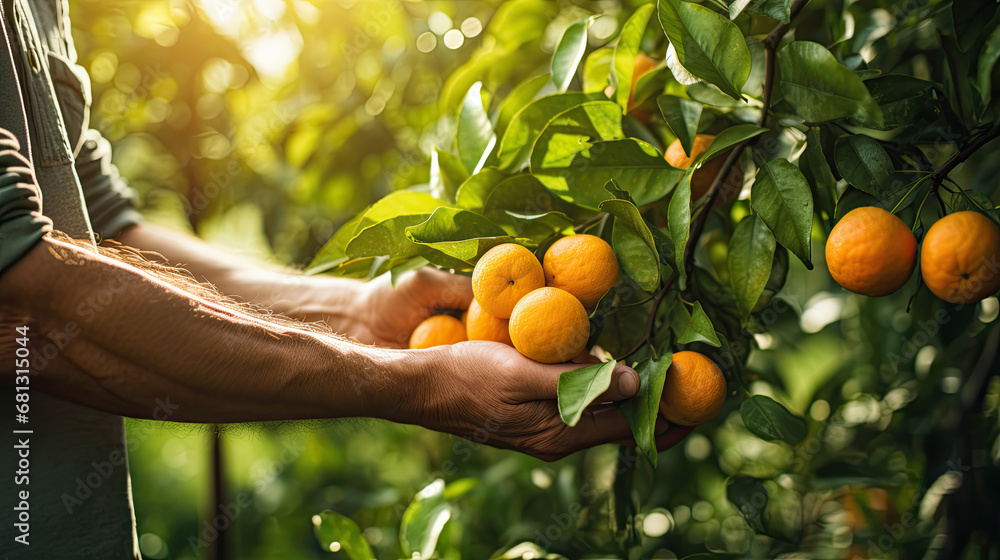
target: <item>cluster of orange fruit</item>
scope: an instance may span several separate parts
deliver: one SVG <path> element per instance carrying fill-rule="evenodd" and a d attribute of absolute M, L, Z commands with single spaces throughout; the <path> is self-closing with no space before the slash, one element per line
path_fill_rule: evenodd
<path fill-rule="evenodd" d="M 562 238 L 551 245 L 540 262 L 531 251 L 517 244 L 507 243 L 490 249 L 478 261 L 472 275 L 474 299 L 462 322 L 452 317 L 443 315 L 432 317 L 417 327 L 410 339 L 410 348 L 420 348 L 469 340 L 487 340 L 511 345 L 527 357 L 543 363 L 558 363 L 570 360 L 584 351 L 590 332 L 588 309 L 593 309 L 604 294 L 618 283 L 620 275 L 617 259 L 610 245 L 601 238 L 586 233 Z"/>
<path fill-rule="evenodd" d="M 848 212 L 831 231 L 825 251 L 828 268 L 833 278 L 846 289 L 864 295 L 875 297 L 893 293 L 907 282 L 916 266 L 918 246 L 915 236 L 902 220 L 892 213 L 877 207 L 861 207 Z M 997 292 L 1000 287 L 1000 227 L 981 213 L 961 210 L 941 218 L 928 229 L 920 248 L 920 270 L 924 283 L 938 297 L 950 303 L 975 303 Z"/>

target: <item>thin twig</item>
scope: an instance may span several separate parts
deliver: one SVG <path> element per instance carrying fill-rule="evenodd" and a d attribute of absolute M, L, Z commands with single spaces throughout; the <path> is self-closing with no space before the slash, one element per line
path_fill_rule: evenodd
<path fill-rule="evenodd" d="M 994 125 L 979 135 L 971 142 L 956 153 L 932 173 L 929 177 L 933 182 L 934 188 L 942 183 L 953 169 L 965 161 L 979 149 L 996 138 L 1000 137 L 1000 125 Z"/>

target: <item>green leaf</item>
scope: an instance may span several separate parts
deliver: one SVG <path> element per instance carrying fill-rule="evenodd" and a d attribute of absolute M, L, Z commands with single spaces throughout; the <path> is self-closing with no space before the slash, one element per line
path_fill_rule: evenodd
<path fill-rule="evenodd" d="M 645 31 L 654 8 L 650 3 L 639 7 L 625 23 L 622 27 L 614 54 L 613 67 L 616 87 L 614 99 L 624 112 L 628 110 L 629 100 L 637 56 L 642 37 Z"/>
<path fill-rule="evenodd" d="M 370 545 L 364 537 L 357 523 L 347 517 L 331 511 L 326 511 L 313 516 L 314 532 L 322 550 L 334 552 L 339 551 L 352 560 L 370 560 L 375 557 Z"/>
<path fill-rule="evenodd" d="M 588 93 L 597 92 L 603 93 L 609 84 L 609 80 L 612 69 L 614 57 L 614 48 L 609 47 L 605 47 L 593 51 L 587 58 L 584 65 L 583 78 L 583 91 Z"/>
<path fill-rule="evenodd" d="M 443 151 L 435 147 L 431 154 L 430 177 L 430 191 L 433 196 L 446 201 L 453 202 L 459 187 L 469 176 L 462 161 L 456 156 L 448 152 Z"/>
<path fill-rule="evenodd" d="M 640 378 L 640 385 L 639 392 L 631 398 L 615 404 L 629 423 L 637 446 L 650 461 L 654 468 L 657 464 L 658 452 L 656 444 L 656 432 L 655 425 L 659 415 L 659 404 L 663 389 L 666 373 L 672 361 L 672 356 L 668 351 L 661 355 L 659 360 L 647 359 L 642 361 L 634 368 Z"/>
<path fill-rule="evenodd" d="M 784 159 L 779 159 L 768 162 L 762 162 L 751 190 L 751 206 L 772 232 L 778 243 L 792 251 L 811 270 L 811 235 L 814 211 L 813 198 L 808 182 L 796 166 Z"/>
<path fill-rule="evenodd" d="M 512 242 L 525 243 L 526 240 L 519 240 L 510 236 L 499 226 L 489 221 L 486 217 L 471 211 L 445 207 L 438 209 L 427 219 L 405 229 L 405 237 L 413 243 L 427 246 L 456 259 L 470 263 L 474 262 L 484 253 L 499 244 Z"/>
<path fill-rule="evenodd" d="M 610 179 L 615 179 L 630 192 L 637 205 L 649 204 L 665 197 L 684 173 L 668 165 L 661 154 L 649 144 L 632 138 L 622 140 L 582 143 L 576 156 L 571 160 L 564 160 L 562 165 L 531 168 L 531 172 L 551 190 L 566 200 L 588 209 L 596 209 L 601 202 L 612 197 L 604 188 Z"/>
<path fill-rule="evenodd" d="M 691 315 L 690 321 L 685 329 L 679 337 L 677 342 L 680 344 L 688 344 L 696 342 L 701 342 L 716 347 L 720 347 L 721 345 L 711 321 L 705 313 L 700 302 L 695 302 Z"/>
<path fill-rule="evenodd" d="M 364 217 L 365 212 L 362 212 L 344 224 L 324 246 L 320 249 L 306 268 L 305 274 L 309 275 L 322 273 L 348 260 L 346 253 L 346 246 L 355 235 L 358 226 Z"/>
<path fill-rule="evenodd" d="M 496 137 L 482 101 L 481 83 L 477 82 L 467 91 L 460 113 L 456 140 L 458 147 L 459 156 L 469 174 L 477 173 L 494 148 L 496 141 Z"/>
<path fill-rule="evenodd" d="M 622 127 L 622 112 L 616 104 L 609 100 L 587 102 L 564 111 L 552 118 L 538 136 L 531 151 L 530 162 L 531 169 L 550 167 L 562 167 L 570 164 L 583 147 L 593 140 L 616 140 L 624 138 Z"/>
<path fill-rule="evenodd" d="M 786 408 L 769 397 L 762 395 L 755 395 L 745 400 L 740 407 L 740 414 L 743 421 L 748 430 L 759 438 L 769 441 L 783 441 L 791 445 L 797 444 L 805 438 L 807 431 L 807 426 L 805 420 L 789 412 Z"/>
<path fill-rule="evenodd" d="M 745 323 L 763 291 L 770 275 L 772 260 L 776 245 L 774 236 L 764 223 L 757 215 L 752 214 L 743 218 L 734 230 L 729 245 L 727 265 L 730 276 L 730 280 L 736 299 L 741 319 Z"/>
<path fill-rule="evenodd" d="M 782 48 L 777 55 L 780 90 L 784 97 L 806 122 L 823 122 L 848 117 L 852 117 L 869 122 L 882 122 L 881 112 L 861 79 L 853 72 L 838 62 L 834 56 L 823 46 L 814 42 L 795 41 Z"/>
<path fill-rule="evenodd" d="M 750 75 L 751 57 L 743 34 L 736 25 L 721 15 L 704 6 L 677 0 L 658 0 L 658 7 L 661 26 L 675 49 L 680 62 L 690 73 L 719 87 L 723 92 L 737 100 L 741 99 L 740 91 Z"/>
<path fill-rule="evenodd" d="M 560 375 L 557 392 L 559 413 L 563 421 L 570 426 L 576 426 L 588 406 L 610 387 L 613 371 L 616 363 L 613 359 L 606 362 L 564 372 Z"/>
<path fill-rule="evenodd" d="M 502 137 L 514 116 L 531 103 L 546 84 L 550 83 L 551 79 L 550 74 L 542 74 L 528 79 L 517 86 L 503 102 L 500 106 L 495 125 L 495 130 L 498 136 Z"/>
<path fill-rule="evenodd" d="M 770 17 L 786 24 L 790 23 L 790 16 L 791 0 L 752 0 L 746 9 L 752 12 L 762 15 Z"/>
<path fill-rule="evenodd" d="M 623 220 L 617 219 L 613 223 L 612 236 L 612 245 L 622 270 L 644 291 L 650 293 L 655 291 L 659 283 L 659 267 L 658 258 L 655 252 L 631 226 Z M 617 200 L 608 202 L 630 204 L 624 201 Z"/>
<path fill-rule="evenodd" d="M 413 557 L 416 553 L 421 558 L 429 558 L 434 555 L 439 538 L 445 526 L 454 514 L 454 506 L 444 498 L 445 483 L 442 479 L 437 479 L 420 491 L 409 505 L 403 514 L 400 526 L 400 544 L 406 557 Z"/>
<path fill-rule="evenodd" d="M 668 228 L 675 250 L 675 261 L 674 265 L 677 272 L 679 285 L 682 290 L 686 289 L 686 282 L 685 251 L 690 233 L 691 211 L 691 190 L 690 185 L 691 173 L 686 173 L 675 190 L 668 206 Z"/>
<path fill-rule="evenodd" d="M 837 189 L 836 190 L 837 181 L 832 172 L 823 150 L 821 134 L 818 129 L 812 128 L 806 133 L 807 139 L 806 147 L 799 160 L 800 170 L 806 179 L 813 193 L 813 197 L 816 208 L 821 214 L 825 213 L 825 220 L 832 220 L 835 214 Z"/>
<path fill-rule="evenodd" d="M 988 105 L 992 99 L 992 80 L 991 78 L 995 64 L 1000 56 L 1000 27 L 997 27 L 989 36 L 980 53 L 977 68 L 978 86 L 982 99 L 983 103 Z"/>
<path fill-rule="evenodd" d="M 604 94 L 588 94 L 573 92 L 544 96 L 530 103 L 514 116 L 501 141 L 497 156 L 500 168 L 507 171 L 517 171 L 527 165 L 531 150 L 539 135 L 553 116 L 588 101 L 601 101 Z"/>
<path fill-rule="evenodd" d="M 728 8 L 729 18 L 734 21 L 744 9 L 746 9 L 751 0 L 733 0 Z"/>
<path fill-rule="evenodd" d="M 406 235 L 407 228 L 421 223 L 429 218 L 431 214 L 412 214 L 414 215 L 395 216 L 377 224 L 372 225 L 364 229 L 348 243 L 345 251 L 348 257 L 355 259 L 365 257 L 372 257 L 383 256 L 391 258 L 408 258 L 420 255 L 419 248 L 410 241 Z"/>
<path fill-rule="evenodd" d="M 605 190 L 612 195 L 615 199 L 628 201 L 634 205 L 634 201 L 629 192 L 622 189 L 620 187 L 616 180 L 612 179 L 605 185 Z"/>
<path fill-rule="evenodd" d="M 547 188 L 536 178 L 528 174 L 508 175 L 496 169 L 488 168 L 471 177 L 460 188 L 456 197 L 458 206 L 482 213 L 491 220 L 500 225 L 515 225 L 510 219 L 510 213 L 526 216 L 537 215 L 553 212 L 560 212 L 575 220 L 589 216 L 589 213 L 565 201 Z"/>
<path fill-rule="evenodd" d="M 991 22 L 998 8 L 997 3 L 992 0 L 959 0 L 952 3 L 951 8 L 955 36 L 962 51 L 968 51 L 981 36 L 981 34 Z"/>
<path fill-rule="evenodd" d="M 856 134 L 839 139 L 836 144 L 835 153 L 835 159 L 838 170 L 847 182 L 864 192 L 880 198 L 885 197 L 886 187 L 892 179 L 894 172 L 892 162 L 885 150 L 877 141 L 865 135 Z"/>
<path fill-rule="evenodd" d="M 904 75 L 883 75 L 864 82 L 875 102 L 879 105 L 882 115 L 882 122 L 855 121 L 862 126 L 879 130 L 889 130 L 917 122 L 925 108 L 931 91 L 935 87 L 935 83 Z"/>
<path fill-rule="evenodd" d="M 727 481 L 726 488 L 727 499 L 739 510 L 748 525 L 758 534 L 767 534 L 767 521 L 766 510 L 769 498 L 767 489 L 760 480 L 746 476 L 733 476 Z"/>
<path fill-rule="evenodd" d="M 558 93 L 566 92 L 576 72 L 586 50 L 588 29 L 595 17 L 590 17 L 569 26 L 564 33 L 552 57 L 551 66 L 552 81 Z"/>
<path fill-rule="evenodd" d="M 700 165 L 739 143 L 759 135 L 767 131 L 769 129 L 747 124 L 741 124 L 726 129 L 717 135 L 709 146 L 695 161 L 695 165 Z"/>
<path fill-rule="evenodd" d="M 679 140 L 686 154 L 690 156 L 702 112 L 702 105 L 697 102 L 671 95 L 664 95 L 657 98 L 657 103 L 669 129 Z"/>

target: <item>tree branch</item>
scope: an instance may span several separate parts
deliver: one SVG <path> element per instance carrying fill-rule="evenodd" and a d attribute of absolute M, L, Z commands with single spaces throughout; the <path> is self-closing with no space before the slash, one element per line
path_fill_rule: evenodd
<path fill-rule="evenodd" d="M 715 178 L 708 192 L 708 199 L 692 224 L 691 231 L 688 242 L 684 249 L 685 253 L 684 266 L 689 275 L 693 269 L 693 254 L 705 225 L 709 212 L 719 193 L 724 182 L 739 160 L 744 150 L 758 141 L 760 136 L 743 141 L 733 148 Z M 788 24 L 781 23 L 772 30 L 763 41 L 765 60 L 765 74 L 763 88 L 761 113 L 757 123 L 761 128 L 766 124 L 769 113 L 774 85 L 774 80 L 777 48 L 785 35 L 791 28 L 791 23 L 806 5 L 809 0 L 795 0 L 790 9 L 790 16 Z"/>
<path fill-rule="evenodd" d="M 1000 125 L 993 125 L 960 150 L 934 171 L 929 176 L 933 184 L 932 188 L 936 189 L 953 169 L 964 162 L 978 150 L 991 141 L 1000 137 Z"/>

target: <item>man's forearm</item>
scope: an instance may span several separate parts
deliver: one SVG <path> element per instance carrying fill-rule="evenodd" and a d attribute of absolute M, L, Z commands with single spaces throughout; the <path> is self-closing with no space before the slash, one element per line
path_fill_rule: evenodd
<path fill-rule="evenodd" d="M 363 284 L 354 280 L 326 277 L 307 277 L 274 267 L 270 268 L 252 263 L 217 249 L 196 238 L 150 224 L 140 224 L 124 231 L 116 240 L 127 246 L 162 254 L 170 263 L 181 266 L 193 274 L 200 281 L 211 283 L 225 294 L 304 321 L 324 321 L 338 332 L 347 333 L 358 312 Z"/>
<path fill-rule="evenodd" d="M 38 383 L 47 391 L 112 412 L 143 417 L 156 407 L 156 399 L 169 398 L 180 407 L 171 419 L 183 421 L 222 422 L 329 417 L 367 416 L 409 421 L 397 404 L 411 400 L 399 394 L 399 387 L 415 386 L 402 378 L 423 375 L 426 353 L 404 353 L 361 346 L 327 335 L 262 319 L 220 302 L 196 295 L 142 270 L 60 241 L 46 239 L 0 279 L 3 302 L 24 308 L 35 323 L 60 333 L 72 322 L 79 333 L 69 341 L 56 364 L 39 375 Z"/>

